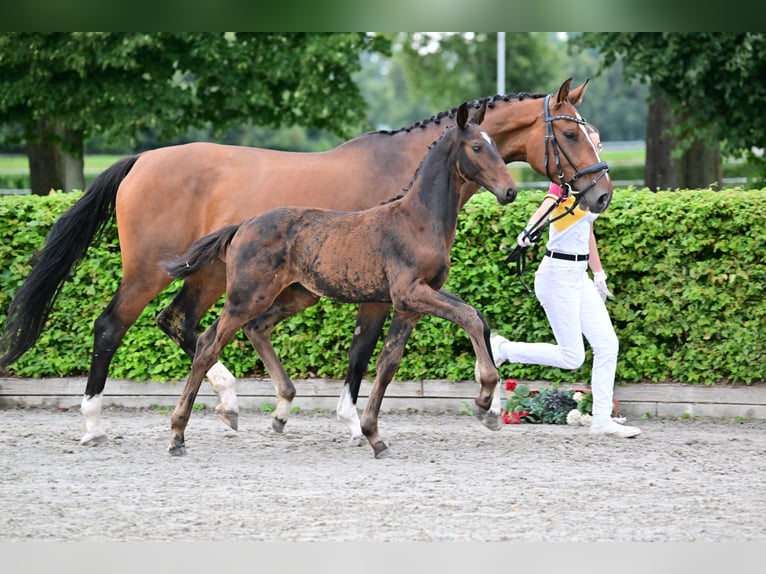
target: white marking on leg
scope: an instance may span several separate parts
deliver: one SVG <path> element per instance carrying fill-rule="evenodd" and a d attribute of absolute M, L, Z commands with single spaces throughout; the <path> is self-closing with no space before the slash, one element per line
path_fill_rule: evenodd
<path fill-rule="evenodd" d="M 282 397 L 277 397 L 277 404 L 272 417 L 279 419 L 283 421 L 287 421 L 289 416 L 292 404 L 292 401 L 286 399 Z"/>
<path fill-rule="evenodd" d="M 496 392 L 494 393 L 492 402 L 490 406 L 489 412 L 492 414 L 499 415 L 502 409 L 502 400 L 501 400 L 499 391 L 496 387 Z"/>
<path fill-rule="evenodd" d="M 230 371 L 218 360 L 207 372 L 206 375 L 214 391 L 219 397 L 221 404 L 226 410 L 238 413 L 238 399 L 236 393 L 236 379 Z"/>
<path fill-rule="evenodd" d="M 81 404 L 81 412 L 84 418 L 86 433 L 81 440 L 81 445 L 95 444 L 102 442 L 106 439 L 106 434 L 100 423 L 100 414 L 102 410 L 103 398 L 103 394 L 98 394 L 91 397 L 84 395 Z"/>
<path fill-rule="evenodd" d="M 336 408 L 336 415 L 338 420 L 348 426 L 352 436 L 351 437 L 352 442 L 355 442 L 363 437 L 358 411 L 351 397 L 349 385 L 344 385 L 343 389 Z"/>

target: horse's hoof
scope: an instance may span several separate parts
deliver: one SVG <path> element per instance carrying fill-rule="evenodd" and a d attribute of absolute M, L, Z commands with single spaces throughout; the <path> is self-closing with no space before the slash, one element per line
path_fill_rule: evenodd
<path fill-rule="evenodd" d="M 89 432 L 84 435 L 81 440 L 81 446 L 95 446 L 106 442 L 107 437 L 104 431 L 99 429 L 99 430 Z"/>
<path fill-rule="evenodd" d="M 238 412 L 230 409 L 226 409 L 223 405 L 219 405 L 215 408 L 215 412 L 219 419 L 232 429 L 236 431 L 238 430 Z"/>
<path fill-rule="evenodd" d="M 477 419 L 488 429 L 494 431 L 499 431 L 501 427 L 501 418 L 500 414 L 495 414 L 488 410 L 478 406 L 477 405 L 474 413 Z"/>
<path fill-rule="evenodd" d="M 168 449 L 169 455 L 178 457 L 187 455 L 185 445 L 180 445 L 170 446 Z"/>
<path fill-rule="evenodd" d="M 392 453 L 388 447 L 383 441 L 379 441 L 373 445 L 374 455 L 376 459 L 388 458 L 392 456 Z"/>
<path fill-rule="evenodd" d="M 350 447 L 351 446 L 362 446 L 366 438 L 362 435 L 358 435 L 356 436 L 352 436 L 349 442 Z"/>
<path fill-rule="evenodd" d="M 281 434 L 282 433 L 287 422 L 286 420 L 275 417 L 272 420 L 272 429 L 273 431 Z"/>

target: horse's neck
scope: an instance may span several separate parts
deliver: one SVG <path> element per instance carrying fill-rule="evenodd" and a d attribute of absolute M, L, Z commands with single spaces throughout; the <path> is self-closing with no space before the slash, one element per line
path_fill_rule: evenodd
<path fill-rule="evenodd" d="M 496 144 L 501 156 L 506 163 L 517 161 L 527 161 L 527 149 L 530 144 L 529 139 L 529 130 L 542 115 L 542 98 L 528 96 L 522 99 L 513 98 L 496 100 L 491 107 L 487 109 L 482 126 Z M 544 145 L 544 141 L 540 140 L 539 145 Z"/>
<path fill-rule="evenodd" d="M 423 220 L 427 219 L 436 222 L 445 235 L 454 235 L 457 224 L 457 215 L 461 204 L 458 189 L 462 182 L 458 180 L 454 157 L 450 156 L 446 162 L 443 158 L 433 158 L 429 156 L 421 166 L 413 187 L 404 197 L 401 201 L 406 203 L 415 217 L 419 217 Z"/>

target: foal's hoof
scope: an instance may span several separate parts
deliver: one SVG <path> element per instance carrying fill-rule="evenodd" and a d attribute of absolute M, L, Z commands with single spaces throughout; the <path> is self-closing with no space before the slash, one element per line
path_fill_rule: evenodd
<path fill-rule="evenodd" d="M 272 418 L 272 422 L 271 426 L 273 431 L 281 434 L 282 433 L 287 422 L 286 420 L 276 417 Z"/>
<path fill-rule="evenodd" d="M 379 441 L 373 445 L 374 455 L 376 459 L 380 459 L 392 457 L 393 454 L 387 445 L 383 441 Z"/>
<path fill-rule="evenodd" d="M 86 433 L 83 437 L 80 442 L 82 446 L 95 446 L 106 442 L 107 437 L 104 431 L 100 429 Z"/>
<path fill-rule="evenodd" d="M 482 408 L 477 405 L 474 413 L 477 419 L 487 428 L 493 431 L 498 431 L 501 427 L 501 417 L 499 413 L 497 414 L 493 413 L 489 410 Z"/>
<path fill-rule="evenodd" d="M 186 456 L 185 442 L 184 438 L 181 434 L 172 436 L 170 446 L 168 447 L 168 451 L 171 456 Z"/>
<path fill-rule="evenodd" d="M 219 404 L 215 409 L 215 412 L 219 419 L 232 429 L 236 431 L 238 430 L 238 412 L 230 409 L 226 409 L 224 406 Z"/>
<path fill-rule="evenodd" d="M 185 445 L 181 444 L 183 445 L 177 446 L 170 446 L 168 449 L 169 454 L 172 456 L 181 457 L 179 456 L 184 456 L 188 453 L 186 453 Z"/>

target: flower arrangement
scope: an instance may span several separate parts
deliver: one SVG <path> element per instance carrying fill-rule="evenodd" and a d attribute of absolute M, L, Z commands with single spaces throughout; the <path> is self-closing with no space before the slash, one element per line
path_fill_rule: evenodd
<path fill-rule="evenodd" d="M 536 390 L 524 384 L 519 384 L 514 380 L 510 379 L 505 381 L 505 390 L 510 393 L 505 403 L 503 414 L 503 423 L 508 424 L 535 423 L 552 424 L 590 425 L 592 402 L 592 395 L 591 391 L 573 390 L 566 390 L 553 387 Z"/>

